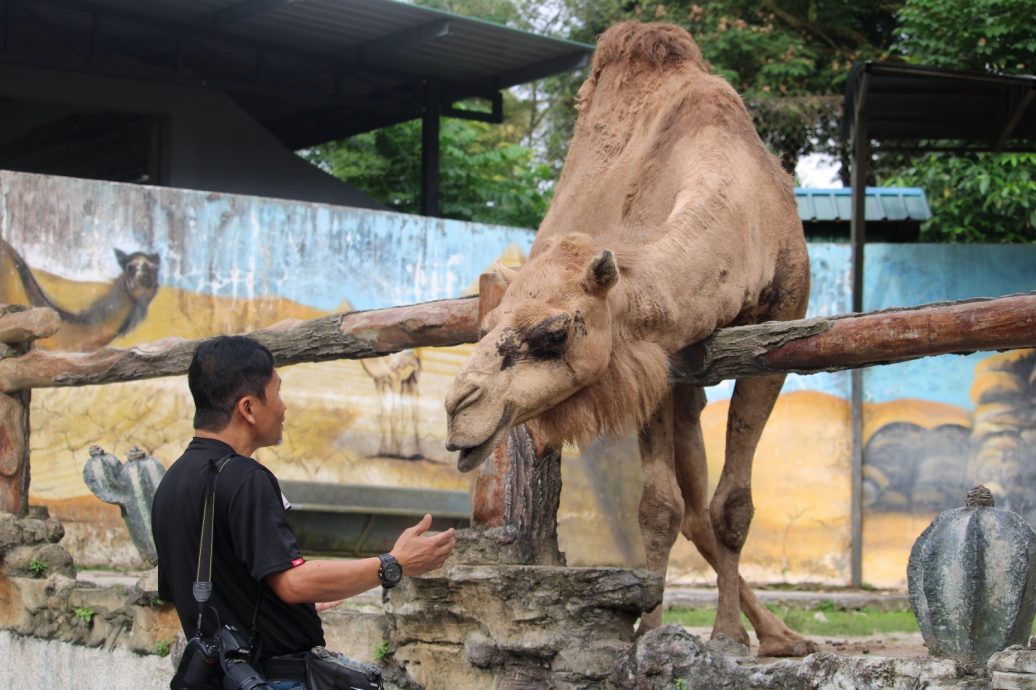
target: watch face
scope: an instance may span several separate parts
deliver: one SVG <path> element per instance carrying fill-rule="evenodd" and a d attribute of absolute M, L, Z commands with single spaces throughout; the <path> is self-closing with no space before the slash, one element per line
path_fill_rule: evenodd
<path fill-rule="evenodd" d="M 393 561 L 384 565 L 384 579 L 389 582 L 397 582 L 400 580 L 402 573 L 401 567 L 398 563 Z"/>

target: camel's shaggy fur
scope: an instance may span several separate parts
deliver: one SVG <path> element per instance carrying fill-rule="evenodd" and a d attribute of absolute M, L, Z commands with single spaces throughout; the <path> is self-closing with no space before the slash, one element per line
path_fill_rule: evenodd
<path fill-rule="evenodd" d="M 766 653 L 798 654 L 810 647 L 759 605 L 737 574 L 739 556 L 752 514 L 750 482 L 752 456 L 784 377 L 762 377 L 738 382 L 731 401 L 725 466 L 713 499 L 709 502 L 699 418 L 705 398 L 700 389 L 668 384 L 668 356 L 723 326 L 803 317 L 808 296 L 808 258 L 789 177 L 759 139 L 741 99 L 724 80 L 710 73 L 696 44 L 686 32 L 672 25 L 623 23 L 610 28 L 599 39 L 591 74 L 579 92 L 579 115 L 566 164 L 526 265 L 512 275 L 500 305 L 487 315 L 483 327 L 485 334 L 447 395 L 450 447 L 460 450 L 458 465 L 464 471 L 480 464 L 512 425 L 530 421 L 550 440 L 586 443 L 598 436 L 639 430 L 645 484 L 639 517 L 649 566 L 664 575 L 672 543 L 680 531 L 693 541 L 719 575 L 720 604 L 715 631 L 746 639 L 737 611 L 739 602 L 753 622 Z M 657 610 L 643 618 L 645 628 L 658 623 Z"/>

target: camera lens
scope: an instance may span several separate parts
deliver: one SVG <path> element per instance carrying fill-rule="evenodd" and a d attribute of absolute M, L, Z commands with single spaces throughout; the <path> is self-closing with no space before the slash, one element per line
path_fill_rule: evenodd
<path fill-rule="evenodd" d="M 257 688 L 267 688 L 265 681 L 256 671 L 252 666 L 245 662 L 241 661 L 233 661 L 225 664 L 224 670 L 225 674 L 222 683 L 224 690 L 253 690 Z"/>

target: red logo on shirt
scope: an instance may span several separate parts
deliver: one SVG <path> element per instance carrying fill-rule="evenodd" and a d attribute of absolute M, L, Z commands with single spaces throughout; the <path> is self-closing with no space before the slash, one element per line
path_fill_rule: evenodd
<path fill-rule="evenodd" d="M 292 567 L 297 567 L 303 564 L 304 562 L 304 558 L 302 557 L 298 557 L 300 558 L 294 559 L 291 563 Z"/>

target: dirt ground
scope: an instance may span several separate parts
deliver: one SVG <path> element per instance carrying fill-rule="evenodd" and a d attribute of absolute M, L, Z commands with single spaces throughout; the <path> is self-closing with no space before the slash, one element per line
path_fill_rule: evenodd
<path fill-rule="evenodd" d="M 815 642 L 823 652 L 848 656 L 865 655 L 906 658 L 913 657 L 926 657 L 928 652 L 921 635 L 918 631 L 917 633 L 893 633 L 856 637 L 806 636 Z M 708 640 L 711 633 L 711 628 L 698 628 L 686 627 L 687 631 L 703 640 Z M 752 635 L 751 654 L 756 655 L 758 651 L 758 640 Z"/>

